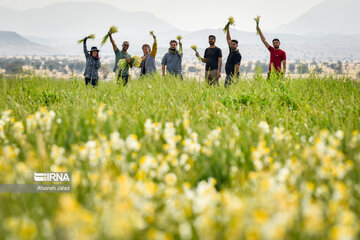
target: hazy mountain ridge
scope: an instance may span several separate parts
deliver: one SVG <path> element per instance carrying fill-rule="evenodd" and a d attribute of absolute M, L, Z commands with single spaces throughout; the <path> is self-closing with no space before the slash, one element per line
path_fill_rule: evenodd
<path fill-rule="evenodd" d="M 323 33 L 350 34 L 360 34 L 360 29 L 357 25 L 360 21 L 360 16 L 359 12 L 360 6 L 360 0 L 344 0 L 340 1 L 336 0 L 325 0 L 288 24 L 282 26 L 277 29 L 278 32 L 281 32 L 297 34 Z"/>
<path fill-rule="evenodd" d="M 0 7 L 0 30 L 9 30 L 14 31 L 33 42 L 52 47 L 51 51 L 47 49 L 40 54 L 37 48 L 28 47 L 28 43 L 24 43 L 24 49 L 28 49 L 28 51 L 17 52 L 18 47 L 22 47 L 21 41 L 16 44 L 0 42 L 0 48 L 11 50 L 9 55 L 43 55 L 46 51 L 49 55 L 53 55 L 56 49 L 61 49 L 61 54 L 76 55 L 82 54 L 82 46 L 75 42 L 90 33 L 96 33 L 96 41 L 88 40 L 88 47 L 99 46 L 102 38 L 110 25 L 117 25 L 120 31 L 113 36 L 119 48 L 123 40 L 128 40 L 130 44 L 129 53 L 141 55 L 141 46 L 145 43 L 152 44 L 152 40 L 148 30 L 154 30 L 157 36 L 160 55 L 167 51 L 170 39 L 176 39 L 177 35 L 182 34 L 185 53 L 185 57 L 193 57 L 193 52 L 189 47 L 194 44 L 198 45 L 201 53 L 208 44 L 208 35 L 213 34 L 217 36 L 217 45 L 227 51 L 226 34 L 220 29 L 204 29 L 192 32 L 182 31 L 149 13 L 145 12 L 129 12 L 118 9 L 110 5 L 94 2 L 69 2 L 53 4 L 45 8 L 17 11 Z M 272 33 L 264 32 L 265 36 L 270 43 L 273 38 L 280 38 L 282 46 L 290 58 L 325 58 L 334 57 L 342 59 L 350 57 L 354 59 L 360 59 L 360 34 L 350 36 L 341 34 L 329 33 L 313 33 L 306 35 L 299 35 L 284 33 Z M 239 41 L 239 47 L 245 58 L 251 59 L 268 58 L 268 53 L 256 32 L 246 32 L 231 28 L 231 36 Z M 110 42 L 101 47 L 101 54 L 114 54 Z"/>
<path fill-rule="evenodd" d="M 5 8 L 0 8 L 0 30 L 9 30 L 18 32 L 23 35 L 27 35 L 41 37 L 79 37 L 91 33 L 95 33 L 98 37 L 103 36 L 111 25 L 118 25 L 119 31 L 127 33 L 129 35 L 137 35 L 140 33 L 145 33 L 152 30 L 160 32 L 177 29 L 165 21 L 147 12 L 129 12 L 121 10 L 113 6 L 101 3 L 93 2 L 67 2 L 65 3 L 56 3 L 44 8 L 32 9 L 22 11 L 18 11 Z"/>
<path fill-rule="evenodd" d="M 14 32 L 4 31 L 0 31 L 0 55 L 6 56 L 21 55 L 48 55 L 59 54 L 60 50 L 38 44 L 30 41 L 24 38 L 18 34 Z"/>

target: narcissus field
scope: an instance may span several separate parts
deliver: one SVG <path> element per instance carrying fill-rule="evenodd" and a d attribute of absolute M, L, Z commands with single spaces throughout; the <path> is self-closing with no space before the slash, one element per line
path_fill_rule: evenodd
<path fill-rule="evenodd" d="M 113 82 L 101 82 L 97 88 L 87 87 L 82 79 L 49 79 L 45 77 L 29 76 L 0 79 L 0 184 L 26 183 L 29 172 L 72 172 L 72 193 L 0 193 L 0 239 L 207 239 L 360 239 L 360 83 L 343 77 L 320 77 L 312 75 L 306 78 L 265 79 L 260 76 L 250 79 L 241 79 L 229 87 L 209 87 L 205 83 L 189 79 L 183 80 L 155 75 L 131 81 L 125 88 Z"/>

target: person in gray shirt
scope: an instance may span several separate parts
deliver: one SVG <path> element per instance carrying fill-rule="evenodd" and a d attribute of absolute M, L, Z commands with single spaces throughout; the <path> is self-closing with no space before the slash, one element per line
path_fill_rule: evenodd
<path fill-rule="evenodd" d="M 181 41 L 179 39 L 179 46 L 180 44 L 179 50 L 177 50 L 177 46 L 178 44 L 176 40 L 171 40 L 170 43 L 170 47 L 168 51 L 164 56 L 162 60 L 162 73 L 164 77 L 167 74 L 171 74 L 176 76 L 182 78 L 182 60 L 183 56 L 182 45 Z"/>

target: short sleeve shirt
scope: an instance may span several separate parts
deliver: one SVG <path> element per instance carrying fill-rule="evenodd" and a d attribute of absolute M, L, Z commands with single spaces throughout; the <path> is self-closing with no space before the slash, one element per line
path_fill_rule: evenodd
<path fill-rule="evenodd" d="M 113 70 L 115 73 L 118 67 L 118 64 L 119 60 L 129 58 L 132 56 L 128 54 L 124 54 L 123 52 L 118 49 L 115 52 L 115 65 Z M 127 66 L 123 71 L 122 69 L 121 73 L 118 74 L 124 76 L 128 76 L 129 74 L 129 66 Z"/>
<path fill-rule="evenodd" d="M 229 53 L 225 67 L 226 74 L 229 75 L 234 75 L 235 73 L 235 67 L 236 65 L 241 63 L 242 56 L 241 55 L 239 51 L 240 50 L 232 51 L 230 47 L 229 48 Z"/>
<path fill-rule="evenodd" d="M 205 67 L 207 71 L 211 70 L 215 70 L 218 69 L 219 63 L 219 58 L 222 57 L 222 53 L 221 49 L 217 47 L 214 48 L 210 48 L 210 47 L 205 50 L 204 58 L 208 59 L 207 60 L 206 65 Z"/>
<path fill-rule="evenodd" d="M 166 53 L 163 58 L 161 63 L 162 65 L 166 65 L 167 71 L 171 74 L 181 74 L 182 70 L 182 55 L 178 53 Z"/>
<path fill-rule="evenodd" d="M 285 51 L 284 51 L 280 49 L 276 50 L 274 47 L 270 46 L 269 47 L 268 49 L 270 53 L 270 58 L 269 73 L 272 69 L 272 65 L 273 66 L 275 71 L 281 71 L 281 65 L 282 61 L 286 60 L 286 55 Z"/>

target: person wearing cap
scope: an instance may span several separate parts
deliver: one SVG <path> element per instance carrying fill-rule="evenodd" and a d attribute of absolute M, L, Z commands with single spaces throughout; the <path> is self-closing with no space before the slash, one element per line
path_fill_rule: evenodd
<path fill-rule="evenodd" d="M 86 44 L 87 38 L 86 38 L 83 43 L 83 48 L 86 59 L 86 63 L 84 75 L 85 77 L 85 83 L 87 86 L 90 82 L 94 88 L 96 86 L 98 85 L 98 70 L 100 69 L 101 65 L 99 54 L 100 50 L 96 47 L 92 47 L 90 51 L 87 50 L 87 46 Z"/>

